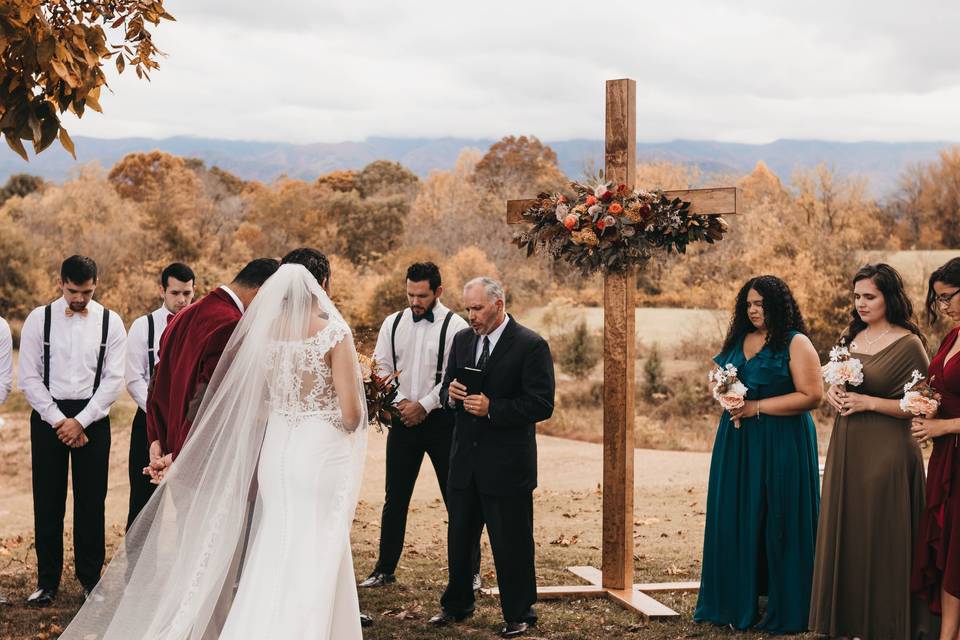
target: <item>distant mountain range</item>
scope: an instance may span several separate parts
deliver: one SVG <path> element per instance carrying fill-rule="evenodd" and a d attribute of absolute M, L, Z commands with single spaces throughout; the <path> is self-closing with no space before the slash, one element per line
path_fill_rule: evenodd
<path fill-rule="evenodd" d="M 419 175 L 426 176 L 432 171 L 451 169 L 461 150 L 470 147 L 487 150 L 496 140 L 459 138 L 396 138 L 372 137 L 360 142 L 300 144 L 240 141 L 189 137 L 102 139 L 78 136 L 74 139 L 79 160 L 75 161 L 56 144 L 27 164 L 10 150 L 0 151 L 0 184 L 14 173 L 29 173 L 59 181 L 68 177 L 72 168 L 81 163 L 96 161 L 108 168 L 128 153 L 159 150 L 182 156 L 200 158 L 210 166 L 216 165 L 243 178 L 269 181 L 281 175 L 308 180 L 337 169 L 358 169 L 377 159 L 397 160 Z M 939 150 L 954 144 L 949 142 L 855 143 L 809 140 L 782 140 L 760 145 L 699 141 L 677 140 L 672 142 L 638 144 L 638 160 L 665 160 L 698 166 L 705 174 L 747 174 L 760 160 L 785 181 L 797 169 L 825 162 L 842 175 L 860 175 L 868 179 L 871 193 L 880 198 L 896 189 L 898 177 L 910 164 L 935 160 Z M 598 140 L 574 139 L 547 142 L 557 153 L 561 169 L 571 177 L 580 176 L 586 168 L 603 166 L 603 142 Z"/>

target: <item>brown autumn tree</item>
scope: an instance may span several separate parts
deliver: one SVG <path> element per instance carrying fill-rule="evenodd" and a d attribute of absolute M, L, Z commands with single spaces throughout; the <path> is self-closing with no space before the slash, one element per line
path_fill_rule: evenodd
<path fill-rule="evenodd" d="M 0 130 L 11 148 L 27 161 L 28 157 L 23 141 L 31 142 L 36 153 L 42 152 L 58 138 L 65 149 L 75 157 L 74 145 L 59 116 L 69 110 L 81 118 L 87 107 L 99 112 L 101 88 L 107 85 L 102 66 L 112 59 L 120 73 L 128 65 L 134 67 L 137 76 L 149 78 L 149 71 L 159 68 L 158 59 L 162 54 L 153 43 L 149 27 L 174 18 L 164 9 L 163 0 L 4 0 L 0 5 Z M 108 43 L 108 36 L 118 41 L 116 45 Z"/>
<path fill-rule="evenodd" d="M 474 179 L 482 190 L 495 194 L 499 200 L 511 198 L 532 197 L 543 191 L 552 192 L 563 188 L 567 180 L 558 167 L 556 153 L 534 136 L 508 136 L 491 146 L 475 168 Z"/>
<path fill-rule="evenodd" d="M 257 256 L 282 256 L 293 247 L 306 245 L 327 248 L 332 244 L 336 227 L 329 210 L 329 202 L 339 196 L 357 198 L 356 193 L 348 194 L 335 193 L 317 184 L 282 177 L 270 185 L 250 184 L 244 194 L 245 206 L 244 223 L 241 229 L 244 241 Z"/>
<path fill-rule="evenodd" d="M 323 187 L 330 189 L 332 191 L 348 193 L 358 189 L 357 184 L 357 172 L 349 170 L 337 170 L 321 176 L 316 181 L 317 185 Z"/>
<path fill-rule="evenodd" d="M 901 176 L 900 190 L 888 209 L 897 222 L 897 231 L 906 246 L 928 249 L 960 247 L 960 145 L 940 151 L 938 161 L 911 167 Z"/>
<path fill-rule="evenodd" d="M 9 177 L 5 185 L 0 190 L 0 207 L 7 200 L 12 197 L 17 196 L 23 197 L 41 189 L 45 183 L 41 177 L 28 174 L 16 174 Z"/>
<path fill-rule="evenodd" d="M 419 178 L 400 163 L 386 160 L 377 160 L 367 165 L 356 177 L 356 187 L 362 198 L 385 197 L 401 195 L 411 202 L 416 195 L 420 182 Z"/>

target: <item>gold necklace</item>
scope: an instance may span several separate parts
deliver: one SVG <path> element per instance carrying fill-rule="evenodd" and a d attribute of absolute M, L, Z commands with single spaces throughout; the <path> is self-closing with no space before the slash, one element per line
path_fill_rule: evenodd
<path fill-rule="evenodd" d="M 893 327 L 891 326 L 879 336 L 872 340 L 866 337 L 866 332 L 869 331 L 869 328 L 864 331 L 862 337 L 866 343 L 868 349 L 872 349 L 873 345 L 881 339 L 892 331 Z M 851 347 L 858 350 L 857 344 L 853 343 L 852 342 Z"/>

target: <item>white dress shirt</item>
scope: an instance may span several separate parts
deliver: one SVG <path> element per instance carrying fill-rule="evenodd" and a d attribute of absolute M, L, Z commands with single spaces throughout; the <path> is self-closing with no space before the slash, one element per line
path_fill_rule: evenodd
<path fill-rule="evenodd" d="M 502 335 L 506 327 L 510 320 L 509 316 L 505 314 L 504 320 L 486 336 L 489 340 L 489 348 L 488 357 L 493 354 L 495 348 L 498 341 Z M 483 344 L 483 335 L 478 338 L 474 361 L 475 365 L 478 361 L 482 352 Z"/>
<path fill-rule="evenodd" d="M 433 308 L 434 322 L 423 319 L 415 323 L 410 308 L 390 315 L 384 320 L 379 333 L 374 353 L 380 376 L 394 372 L 391 336 L 394 322 L 398 313 L 402 314 L 395 338 L 399 387 L 397 401 L 411 399 L 419 402 L 428 413 L 440 407 L 440 384 L 436 384 L 437 363 L 440 335 L 444 320 L 449 310 L 438 300 Z M 441 375 L 442 380 L 455 334 L 469 326 L 459 314 L 453 313 L 447 329 Z"/>
<path fill-rule="evenodd" d="M 12 347 L 12 336 L 8 323 L 2 318 L 0 318 L 0 406 L 4 403 L 12 388 L 13 380 Z"/>
<path fill-rule="evenodd" d="M 148 315 L 144 315 L 136 319 L 131 326 L 127 336 L 126 347 L 126 360 L 125 377 L 127 390 L 141 410 L 146 411 L 147 393 L 151 375 L 149 364 L 149 336 Z M 159 347 L 160 339 L 167 325 L 169 315 L 175 315 L 164 306 L 148 314 L 153 317 L 154 325 L 154 366 L 159 361 Z"/>
<path fill-rule="evenodd" d="M 226 285 L 221 285 L 219 288 L 225 291 L 233 300 L 241 312 L 241 314 L 245 312 L 244 304 L 234 291 L 233 291 Z"/>
<path fill-rule="evenodd" d="M 53 426 L 66 418 L 53 401 L 90 399 L 87 405 L 75 418 L 84 428 L 108 415 L 111 406 L 116 400 L 123 386 L 125 332 L 122 320 L 116 313 L 111 311 L 106 350 L 100 384 L 95 394 L 93 389 L 102 333 L 103 307 L 94 300 L 87 305 L 88 312 L 85 316 L 78 313 L 70 317 L 66 317 L 67 301 L 62 297 L 52 303 L 50 342 L 50 389 L 43 385 L 43 349 L 44 307 L 35 308 L 26 319 L 21 336 L 19 367 L 20 385 L 29 403 L 39 414 L 43 421 Z"/>

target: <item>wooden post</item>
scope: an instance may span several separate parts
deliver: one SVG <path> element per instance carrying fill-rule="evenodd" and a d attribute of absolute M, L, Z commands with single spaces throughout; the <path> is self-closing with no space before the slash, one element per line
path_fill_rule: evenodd
<path fill-rule="evenodd" d="M 635 365 L 635 273 L 631 272 L 606 275 L 604 287 L 604 381 L 603 386 L 604 408 L 603 437 L 604 448 L 603 483 L 602 587 L 612 589 L 631 589 L 633 584 L 634 412 Z M 636 160 L 636 83 L 632 79 L 606 81 L 606 116 L 605 179 L 615 185 L 626 184 L 629 190 L 634 188 Z"/>
<path fill-rule="evenodd" d="M 699 582 L 633 585 L 634 443 L 635 331 L 636 273 L 632 272 L 606 275 L 604 283 L 604 375 L 602 572 L 593 567 L 567 567 L 570 571 L 588 582 L 590 586 L 538 587 L 538 596 L 542 599 L 605 596 L 646 616 L 677 616 L 676 612 L 646 595 L 644 591 L 697 591 Z M 605 179 L 615 185 L 624 184 L 632 190 L 635 186 L 636 148 L 636 84 L 632 79 L 606 81 Z M 679 198 L 689 203 L 688 213 L 707 215 L 729 215 L 738 213 L 741 205 L 737 187 L 666 191 L 669 199 Z M 537 204 L 537 200 L 525 199 L 507 201 L 507 224 L 524 223 L 523 213 Z M 484 589 L 487 594 L 499 595 L 499 588 Z"/>

